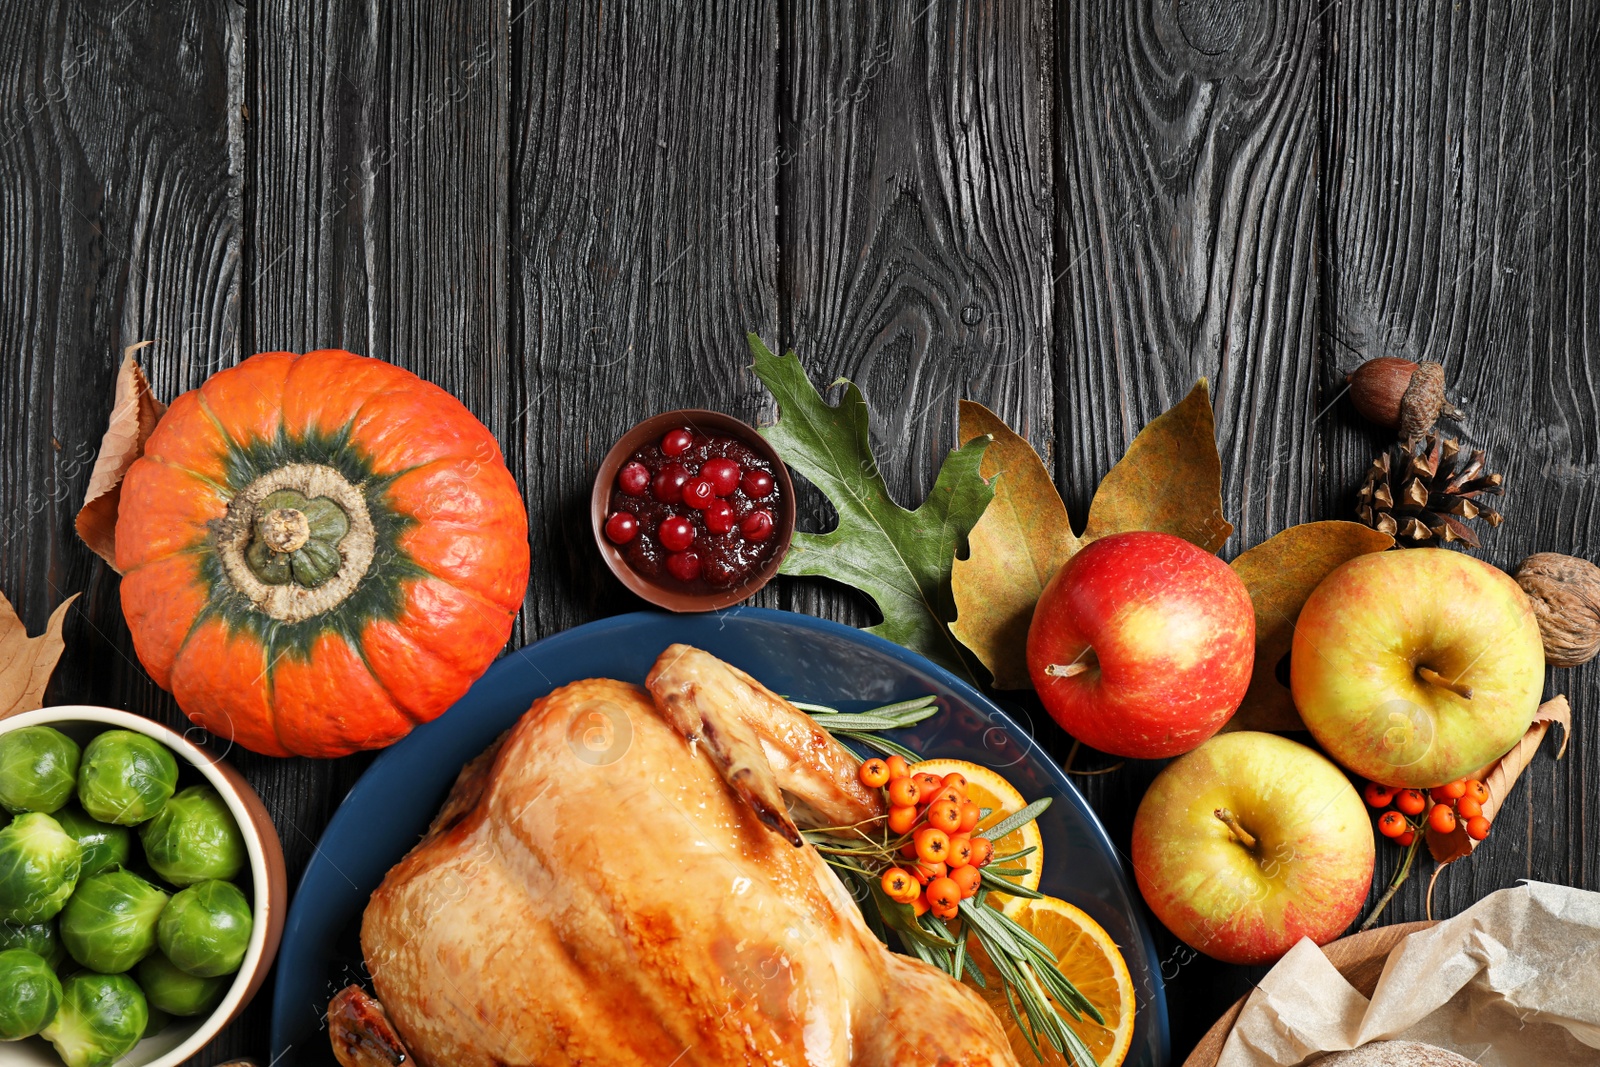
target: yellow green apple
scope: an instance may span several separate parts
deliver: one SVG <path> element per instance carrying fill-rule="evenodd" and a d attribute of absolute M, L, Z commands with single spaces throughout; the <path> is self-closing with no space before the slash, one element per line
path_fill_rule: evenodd
<path fill-rule="evenodd" d="M 1317 587 L 1299 614 L 1291 651 L 1291 692 L 1302 719 L 1321 745 L 1336 761 L 1362 776 L 1389 786 L 1428 788 L 1470 775 L 1506 753 L 1526 731 L 1539 705 L 1544 682 L 1543 649 L 1537 623 L 1526 594 L 1507 574 L 1480 560 L 1452 550 L 1419 548 L 1365 555 L 1340 566 Z"/>
<path fill-rule="evenodd" d="M 1371 885 L 1375 838 L 1363 802 L 1342 771 L 1314 749 L 1274 734 L 1244 731 L 1218 735 L 1166 767 L 1150 786 L 1135 816 L 1131 854 L 1138 885 L 1148 905 L 1165 926 L 1192 948 L 1225 962 L 1251 964 L 1275 961 L 1304 936 L 1321 945 L 1339 936 L 1359 914 Z"/>

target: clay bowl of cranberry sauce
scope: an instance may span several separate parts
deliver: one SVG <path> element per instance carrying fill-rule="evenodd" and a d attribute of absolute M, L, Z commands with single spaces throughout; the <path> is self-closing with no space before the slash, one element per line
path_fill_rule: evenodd
<path fill-rule="evenodd" d="M 641 422 L 615 444 L 600 463 L 590 500 L 594 540 L 611 571 L 628 589 L 654 605 L 679 613 L 724 609 L 746 599 L 771 580 L 790 544 L 795 522 L 794 491 L 788 471 L 771 446 L 748 424 L 718 411 L 687 409 L 662 414 Z"/>

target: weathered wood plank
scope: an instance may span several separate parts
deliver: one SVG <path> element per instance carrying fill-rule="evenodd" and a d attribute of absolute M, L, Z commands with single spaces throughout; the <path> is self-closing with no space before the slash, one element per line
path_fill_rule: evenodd
<path fill-rule="evenodd" d="M 0 13 L 0 286 L 0 352 L 0 416 L 6 431 L 0 477 L 0 584 L 31 629 L 40 628 L 53 605 L 76 591 L 84 593 L 65 624 L 66 649 L 47 696 L 49 703 L 87 703 L 129 708 L 180 728 L 188 722 L 140 667 L 121 614 L 118 576 L 77 541 L 73 524 L 110 410 L 113 382 L 124 345 L 154 339 L 140 356 L 159 395 L 171 398 L 238 357 L 242 170 L 237 120 L 244 68 L 243 9 L 225 2 L 103 6 L 70 2 L 12 6 Z M 212 1044 L 199 1062 L 215 1062 L 245 1046 L 231 1034 Z"/>
<path fill-rule="evenodd" d="M 1145 422 L 1184 396 L 1198 376 L 1210 378 L 1223 463 L 1224 497 L 1238 531 L 1224 552 L 1230 556 L 1309 515 L 1314 368 L 1318 32 L 1310 0 L 1278 5 L 1197 0 L 1170 5 L 1091 2 L 1061 8 L 1058 32 L 1057 340 L 1062 400 L 1057 434 L 1072 511 L 1081 523 L 1095 485 Z"/>
<path fill-rule="evenodd" d="M 1050 60 L 1049 5 L 926 4 L 905 0 L 882 8 L 821 0 L 797 0 L 784 8 L 779 170 L 784 344 L 797 349 L 819 385 L 847 376 L 861 387 L 871 408 L 873 445 L 892 494 L 909 507 L 921 502 L 955 437 L 957 399 L 966 397 L 988 404 L 1048 454 L 1055 428 L 1051 360 L 1049 98 Z M 796 583 L 788 607 L 862 624 L 872 621 L 862 599 L 825 583 Z M 827 530 L 834 520 L 818 495 L 803 500 L 802 526 Z"/>
<path fill-rule="evenodd" d="M 680 407 L 716 408 L 753 421 L 763 408 L 765 392 L 748 371 L 747 329 L 772 337 L 777 318 L 774 212 L 774 101 L 775 3 L 768 1 L 725 8 L 667 7 L 651 3 L 530 5 L 514 25 L 515 107 L 512 153 L 512 346 L 527 393 L 510 427 L 523 465 L 515 470 L 529 500 L 535 573 L 528 611 L 529 636 L 545 635 L 606 614 L 643 606 L 602 568 L 591 541 L 587 494 L 599 460 L 620 435 L 645 416 Z M 755 602 L 775 605 L 778 591 L 768 588 Z"/>
<path fill-rule="evenodd" d="M 1212 0 L 1157 4 L 1097 0 L 1057 7 L 1056 234 L 1057 474 L 1072 513 L 1081 524 L 1096 485 L 1144 423 L 1183 397 L 1199 376 L 1210 378 L 1223 471 L 1225 511 L 1238 530 L 1223 551 L 1227 557 L 1312 514 L 1315 453 L 1316 311 L 1318 28 L 1313 3 L 1257 4 Z M 1182 1054 L 1245 987 L 1244 973 L 1198 956 L 1158 928 L 1176 1054 Z M 1111 774 L 1078 780 L 1115 842 L 1126 849 L 1139 800 L 1161 764 L 1134 762 Z M 1079 766 L 1104 768 L 1110 761 L 1089 755 Z"/>
<path fill-rule="evenodd" d="M 243 64 L 241 17 L 226 4 L 194 4 L 191 9 L 106 11 L 70 2 L 8 9 L 0 20 L 0 287 L 0 348 L 8 353 L 0 380 L 6 446 L 0 480 L 4 534 L 0 544 L 0 584 L 31 628 L 38 628 L 58 601 L 80 590 L 86 595 L 68 618 L 66 652 L 49 695 L 54 702 L 110 703 L 152 713 L 176 710 L 139 669 L 120 613 L 117 576 L 77 541 L 73 524 L 103 432 L 122 347 L 143 339 L 159 341 L 141 355 L 157 390 L 168 396 L 197 382 L 216 353 L 237 350 L 239 178 L 229 130 Z"/>
<path fill-rule="evenodd" d="M 515 438 L 507 432 L 523 391 L 506 346 L 506 203 L 510 101 L 508 6 L 488 0 L 451 0 L 447 3 L 371 5 L 268 3 L 250 9 L 251 77 L 246 96 L 247 218 L 243 352 L 339 347 L 389 360 L 452 392 L 499 437 L 516 470 Z M 371 760 L 281 760 L 238 753 L 235 760 L 261 792 L 279 828 L 293 885 L 342 796 Z M 240 1050 L 265 1051 L 268 996 L 229 1032 Z"/>
<path fill-rule="evenodd" d="M 1382 355 L 1442 361 L 1450 397 L 1469 413 L 1453 433 L 1487 452 L 1492 467 L 1506 475 L 1505 524 L 1484 534 L 1483 559 L 1509 569 L 1534 551 L 1559 551 L 1600 559 L 1600 221 L 1594 209 L 1600 190 L 1600 33 L 1588 4 L 1494 3 L 1385 9 L 1342 4 L 1327 16 L 1327 76 L 1323 94 L 1327 177 L 1324 192 L 1326 330 L 1337 339 L 1321 375 L 1327 398 L 1361 359 Z M 1529 877 L 1600 889 L 1600 852 L 1594 848 L 1594 826 L 1600 818 L 1600 749 L 1580 727 L 1562 764 L 1555 763 L 1552 738 L 1501 811 L 1495 831 L 1471 859 L 1441 876 L 1433 901 L 1435 917 L 1454 915 L 1485 894 Z M 1341 404 L 1322 432 L 1326 469 L 1318 493 L 1323 514 L 1346 515 L 1365 466 L 1385 440 Z M 1593 664 L 1575 671 L 1551 670 L 1547 693 L 1568 693 L 1580 722 L 1600 694 L 1600 670 Z M 1393 922 L 1423 917 L 1427 870 L 1402 889 L 1386 917 Z M 1386 881 L 1397 863 L 1397 849 L 1382 848 L 1377 878 Z"/>
<path fill-rule="evenodd" d="M 256 47 L 248 98 L 249 217 L 244 344 L 247 352 L 342 347 L 403 365 L 456 395 L 503 440 L 522 385 L 510 371 L 505 338 L 505 200 L 509 103 L 508 16 L 503 6 L 483 0 L 462 0 L 448 5 L 387 5 L 370 8 L 276 3 L 253 9 L 250 36 Z M 302 866 L 356 764 L 251 759 L 244 761 L 273 803 L 293 872 Z"/>

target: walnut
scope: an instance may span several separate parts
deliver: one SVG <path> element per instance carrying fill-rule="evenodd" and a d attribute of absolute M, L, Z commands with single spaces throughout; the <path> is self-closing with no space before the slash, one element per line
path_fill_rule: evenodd
<path fill-rule="evenodd" d="M 1555 553 L 1538 553 L 1523 560 L 1514 577 L 1529 596 L 1540 628 L 1548 665 L 1572 668 L 1588 661 L 1600 653 L 1600 567 L 1582 559 Z"/>

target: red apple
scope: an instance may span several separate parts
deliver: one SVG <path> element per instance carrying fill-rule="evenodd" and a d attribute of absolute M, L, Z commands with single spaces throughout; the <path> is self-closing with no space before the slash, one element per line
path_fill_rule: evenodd
<path fill-rule="evenodd" d="M 1303 936 L 1321 945 L 1341 935 L 1360 912 L 1371 884 L 1375 850 L 1372 829 L 1360 796 L 1337 766 L 1310 748 L 1273 734 L 1242 731 L 1217 736 L 1168 766 L 1153 782 L 1137 811 L 1132 834 L 1132 859 L 1141 894 L 1162 923 L 1189 946 L 1227 963 L 1254 964 L 1275 961 Z"/>
<path fill-rule="evenodd" d="M 1213 555 L 1180 538 L 1163 533 L 1135 532 L 1101 538 L 1074 556 L 1055 575 L 1037 602 L 1027 640 L 1027 658 L 1032 681 L 1050 715 L 1073 737 L 1105 753 L 1138 758 L 1163 758 L 1187 752 L 1216 733 L 1242 702 L 1252 674 L 1256 621 L 1249 592 L 1233 570 Z"/>
<path fill-rule="evenodd" d="M 1297 619 L 1290 666 L 1292 696 L 1307 727 L 1335 760 L 1361 776 L 1390 786 L 1429 788 L 1469 775 L 1505 754 L 1524 735 L 1538 707 L 1546 676 L 1541 635 L 1529 598 L 1512 578 L 1485 562 L 1449 549 L 1413 548 L 1361 556 L 1340 566 L 1315 589 Z"/>

